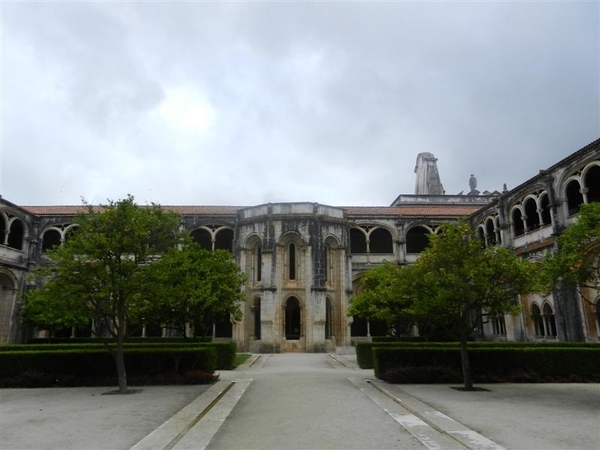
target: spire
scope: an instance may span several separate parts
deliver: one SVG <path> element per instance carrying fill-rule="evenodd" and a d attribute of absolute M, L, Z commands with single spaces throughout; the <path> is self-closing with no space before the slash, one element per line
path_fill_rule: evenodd
<path fill-rule="evenodd" d="M 437 167 L 437 159 L 432 153 L 418 153 L 415 170 L 416 176 L 415 195 L 444 195 L 445 193 L 442 185 Z"/>

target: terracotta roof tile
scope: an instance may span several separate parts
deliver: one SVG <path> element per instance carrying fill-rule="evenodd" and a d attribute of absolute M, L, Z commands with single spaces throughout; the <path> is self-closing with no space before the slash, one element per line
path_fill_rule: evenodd
<path fill-rule="evenodd" d="M 430 216 L 453 217 L 462 217 L 470 215 L 482 207 L 482 205 L 401 205 L 392 207 L 386 206 L 369 206 L 341 207 L 350 216 Z M 161 205 L 164 209 L 176 212 L 183 215 L 220 215 L 235 216 L 239 210 L 245 208 L 240 206 L 193 206 Z M 71 205 L 65 205 L 61 206 L 23 206 L 22 208 L 31 213 L 39 216 L 74 215 L 80 212 L 85 212 L 85 207 L 81 205 L 77 206 Z"/>

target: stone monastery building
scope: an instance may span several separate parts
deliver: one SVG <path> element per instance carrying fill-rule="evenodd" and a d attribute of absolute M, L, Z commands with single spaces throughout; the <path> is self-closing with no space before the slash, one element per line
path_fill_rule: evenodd
<path fill-rule="evenodd" d="M 354 207 L 331 206 L 314 203 L 277 203 L 252 206 L 162 206 L 181 213 L 182 224 L 203 247 L 210 249 L 229 249 L 248 276 L 243 321 L 233 324 L 227 322 L 214 325 L 214 339 L 235 340 L 240 350 L 259 352 L 328 352 L 386 332 L 382 325 L 347 316 L 349 300 L 360 288 L 362 275 L 365 270 L 386 260 L 404 264 L 413 263 L 426 246 L 428 233 L 436 233 L 441 224 L 466 217 L 472 222 L 485 245 L 502 245 L 527 258 L 536 259 L 554 246 L 555 236 L 575 219 L 581 204 L 600 200 L 600 139 L 572 154 L 513 189 L 500 192 L 478 192 L 475 177 L 469 181 L 470 191 L 463 195 L 446 195 L 441 184 L 435 157 L 427 152 L 417 156 L 415 194 L 398 196 L 390 206 Z M 0 197 L 0 343 L 19 343 L 30 337 L 20 325 L 19 298 L 29 288 L 27 274 L 43 260 L 47 249 L 64 241 L 81 206 L 18 206 Z M 562 292 L 544 297 L 533 295 L 522 298 L 522 313 L 500 317 L 483 316 L 478 339 L 521 341 L 526 340 L 600 341 L 600 304 L 591 305 L 581 300 L 576 292 Z M 89 330 L 66 330 L 67 335 L 89 335 Z M 170 330 L 146 330 L 148 335 L 166 333 Z"/>

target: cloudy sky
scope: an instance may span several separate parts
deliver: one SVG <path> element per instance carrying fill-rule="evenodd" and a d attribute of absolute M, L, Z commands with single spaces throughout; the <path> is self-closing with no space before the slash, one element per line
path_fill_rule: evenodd
<path fill-rule="evenodd" d="M 389 205 L 399 193 L 414 193 L 416 155 L 427 151 L 436 155 L 446 193 L 467 192 L 470 173 L 477 175 L 480 190 L 501 190 L 504 182 L 512 188 L 600 136 L 600 7 L 598 2 L 232 2 L 41 2 L 2 2 L 1 145 L 0 195 L 20 205 L 80 204 L 82 197 L 95 204 L 133 194 L 139 203 L 194 205 L 249 205 L 281 201 L 308 201 L 334 205 Z"/>

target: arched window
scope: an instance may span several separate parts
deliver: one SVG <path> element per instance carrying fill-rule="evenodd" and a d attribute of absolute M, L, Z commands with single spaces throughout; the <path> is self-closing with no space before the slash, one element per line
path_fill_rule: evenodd
<path fill-rule="evenodd" d="M 199 244 L 203 248 L 211 251 L 213 250 L 211 233 L 207 229 L 201 228 L 193 230 L 190 234 L 193 240 Z"/>
<path fill-rule="evenodd" d="M 352 254 L 362 254 L 367 253 L 367 246 L 365 233 L 361 229 L 355 228 L 350 228 L 350 250 Z"/>
<path fill-rule="evenodd" d="M 415 226 L 409 230 L 406 234 L 406 249 L 407 253 L 420 253 L 425 250 L 428 244 L 428 240 L 429 230 L 423 227 L 419 226 Z"/>
<path fill-rule="evenodd" d="M 44 233 L 42 243 L 42 251 L 45 252 L 61 244 L 61 234 L 58 230 L 54 229 L 49 229 Z"/>
<path fill-rule="evenodd" d="M 581 188 L 579 182 L 576 180 L 572 180 L 567 184 L 566 192 L 569 215 L 573 215 L 579 213 L 580 206 L 583 202 L 583 196 L 581 192 Z"/>
<path fill-rule="evenodd" d="M 291 297 L 287 299 L 285 307 L 285 335 L 286 339 L 291 340 L 296 340 L 300 338 L 301 334 L 301 318 L 300 305 L 298 299 L 294 297 Z"/>
<path fill-rule="evenodd" d="M 16 218 L 14 218 L 11 223 L 8 238 L 8 246 L 22 251 L 23 246 L 24 234 L 24 227 L 22 221 Z"/>
<path fill-rule="evenodd" d="M 584 181 L 584 185 L 587 190 L 587 195 L 586 193 L 588 203 L 600 201 L 600 166 L 594 165 L 586 172 Z"/>
<path fill-rule="evenodd" d="M 531 317 L 534 327 L 534 332 L 536 336 L 545 336 L 546 332 L 545 333 L 544 321 L 541 314 L 540 308 L 534 303 L 531 308 Z"/>
<path fill-rule="evenodd" d="M 233 248 L 233 234 L 234 236 L 233 230 L 225 228 L 221 228 L 217 233 L 215 239 L 215 246 L 214 244 L 215 249 L 223 249 L 232 252 Z"/>
<path fill-rule="evenodd" d="M 261 299 L 257 297 L 254 301 L 253 305 L 254 331 L 254 337 L 257 341 L 261 339 Z"/>
<path fill-rule="evenodd" d="M 542 225 L 544 226 L 551 225 L 551 213 L 548 195 L 546 194 L 542 194 L 540 198 L 540 204 L 542 211 Z"/>
<path fill-rule="evenodd" d="M 522 218 L 522 214 L 520 209 L 516 207 L 513 211 L 512 216 L 514 235 L 517 236 L 523 235 L 525 231 L 525 226 Z"/>
<path fill-rule="evenodd" d="M 296 256 L 297 258 L 296 251 L 296 246 L 294 243 L 290 243 L 288 247 L 288 279 L 291 280 L 295 280 L 296 278 Z"/>
<path fill-rule="evenodd" d="M 333 335 L 333 308 L 331 300 L 328 296 L 326 299 L 326 309 L 325 332 L 325 339 L 331 339 Z"/>
<path fill-rule="evenodd" d="M 370 232 L 369 237 L 369 253 L 393 253 L 393 242 L 392 237 L 389 231 L 383 228 L 375 228 Z"/>
<path fill-rule="evenodd" d="M 543 307 L 543 316 L 546 333 L 547 335 L 555 338 L 557 334 L 555 318 L 553 311 L 551 307 L 548 303 L 545 303 Z"/>
<path fill-rule="evenodd" d="M 525 203 L 525 212 L 526 218 L 528 231 L 530 231 L 540 228 L 540 222 L 539 215 L 537 211 L 537 203 L 533 198 L 529 198 Z"/>
<path fill-rule="evenodd" d="M 506 328 L 505 319 L 504 315 L 499 314 L 501 315 L 495 315 L 491 316 L 492 330 L 494 335 L 505 335 L 506 333 Z"/>

